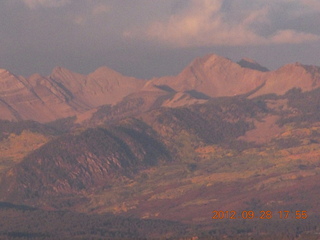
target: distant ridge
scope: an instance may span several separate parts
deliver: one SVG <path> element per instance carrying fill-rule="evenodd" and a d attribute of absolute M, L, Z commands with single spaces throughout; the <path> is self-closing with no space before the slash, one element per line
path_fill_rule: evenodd
<path fill-rule="evenodd" d="M 5 69 L 0 69 L 0 119 L 17 121 L 24 120 L 33 120 L 41 122 L 49 122 L 58 119 L 77 115 L 81 115 L 81 119 L 88 118 L 99 107 L 105 105 L 115 105 L 123 101 L 129 101 L 134 98 L 141 106 L 133 106 L 135 102 L 131 102 L 131 108 L 135 108 L 139 112 L 148 110 L 157 106 L 175 107 L 202 102 L 213 97 L 233 96 L 253 93 L 250 97 L 272 93 L 280 95 L 293 88 L 299 88 L 303 91 L 308 91 L 320 87 L 320 68 L 316 66 L 306 66 L 299 63 L 285 65 L 275 71 L 270 71 L 255 61 L 245 57 L 237 63 L 225 58 L 214 54 L 210 54 L 203 57 L 197 58 L 188 65 L 182 72 L 175 76 L 168 76 L 146 80 L 125 76 L 107 67 L 101 67 L 87 75 L 78 74 L 62 67 L 56 67 L 49 76 L 45 77 L 35 73 L 28 78 L 14 75 Z"/>
<path fill-rule="evenodd" d="M 17 76 L 3 69 L 0 72 L 0 107 L 1 119 L 20 121 L 18 120 L 35 120 L 41 122 L 47 122 L 79 114 L 104 104 L 114 104 L 129 94 L 138 90 L 144 85 L 146 81 L 124 76 L 108 68 L 100 68 L 88 75 L 82 75 L 61 67 L 56 67 L 49 76 L 45 77 L 38 74 L 33 74 L 27 79 L 21 76 Z"/>
<path fill-rule="evenodd" d="M 255 70 L 261 71 L 264 72 L 268 72 L 269 70 L 269 69 L 260 65 L 260 64 L 253 60 L 248 58 L 245 58 L 241 59 L 241 60 L 237 62 L 241 67 L 245 68 L 249 68 Z"/>

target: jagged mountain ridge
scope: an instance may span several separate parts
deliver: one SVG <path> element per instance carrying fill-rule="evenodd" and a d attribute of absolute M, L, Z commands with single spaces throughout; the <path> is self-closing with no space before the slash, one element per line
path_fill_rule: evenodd
<path fill-rule="evenodd" d="M 233 96 L 247 93 L 255 91 L 254 96 L 271 93 L 279 94 L 283 94 L 287 91 L 295 87 L 300 88 L 304 91 L 309 91 L 320 86 L 320 77 L 319 79 L 320 68 L 315 66 L 308 66 L 298 63 L 288 64 L 274 71 L 266 71 L 266 69 L 261 69 L 260 65 L 252 60 L 243 60 L 238 63 L 233 62 L 229 59 L 215 55 L 208 55 L 204 57 L 196 59 L 179 74 L 176 76 L 165 77 L 151 80 L 144 86 L 165 85 L 177 91 L 186 91 L 195 90 L 211 97 Z M 257 69 L 253 69 L 253 64 Z"/>
<path fill-rule="evenodd" d="M 179 75 L 156 78 L 149 80 L 143 80 L 125 76 L 107 67 L 102 67 L 87 75 L 78 74 L 61 67 L 55 68 L 49 76 L 45 77 L 38 74 L 34 74 L 28 78 L 17 76 L 4 69 L 0 70 L 0 105 L 1 119 L 14 120 L 33 120 L 41 122 L 47 122 L 66 117 L 82 114 L 88 111 L 92 111 L 97 107 L 107 104 L 114 105 L 120 102 L 123 98 L 134 99 L 141 98 L 145 103 L 141 111 L 149 110 L 156 106 L 178 107 L 195 103 L 201 103 L 210 97 L 229 96 L 251 93 L 255 96 L 271 93 L 282 94 L 295 87 L 307 92 L 320 86 L 319 80 L 320 72 L 319 67 L 299 64 L 288 64 L 275 71 L 269 71 L 253 60 L 243 59 L 237 63 L 233 62 L 229 59 L 212 54 L 194 60 Z"/>
<path fill-rule="evenodd" d="M 35 120 L 41 122 L 47 122 L 66 117 L 73 116 L 104 104 L 114 104 L 125 96 L 143 86 L 144 81 L 142 80 L 124 76 L 108 68 L 101 68 L 92 73 L 87 76 L 75 73 L 60 67 L 55 68 L 50 76 L 44 77 L 38 74 L 34 74 L 28 78 L 17 76 L 5 70 L 0 71 L 0 103 L 1 119 L 12 120 Z"/>

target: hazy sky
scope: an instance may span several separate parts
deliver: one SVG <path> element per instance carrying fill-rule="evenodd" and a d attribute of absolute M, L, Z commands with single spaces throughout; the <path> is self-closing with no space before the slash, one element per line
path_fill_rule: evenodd
<path fill-rule="evenodd" d="M 32 73 L 38 72 L 47 76 L 55 66 L 62 66 L 76 72 L 87 74 L 99 67 L 106 65 L 126 75 L 144 78 L 177 74 L 191 61 L 196 57 L 214 53 L 237 61 L 244 57 L 252 58 L 270 69 L 275 69 L 286 63 L 298 62 L 320 66 L 320 0 L 0 0 L 0 68 L 5 68 L 16 74 L 28 77 Z"/>

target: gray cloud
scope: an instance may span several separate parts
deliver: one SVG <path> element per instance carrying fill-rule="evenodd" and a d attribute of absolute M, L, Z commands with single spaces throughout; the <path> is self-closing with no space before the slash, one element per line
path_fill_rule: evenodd
<path fill-rule="evenodd" d="M 320 9 L 318 0 L 170 0 L 163 1 L 151 0 L 12 0 L 0 1 L 0 68 L 5 68 L 17 74 L 28 75 L 37 72 L 47 75 L 55 66 L 59 65 L 81 73 L 88 73 L 105 64 L 124 74 L 145 78 L 178 73 L 193 58 L 213 52 L 237 60 L 243 57 L 250 57 L 270 68 L 275 68 L 284 63 L 298 61 L 320 65 L 319 32 L 318 24 L 320 17 Z"/>
<path fill-rule="evenodd" d="M 71 1 L 69 0 L 22 0 L 30 9 L 34 9 L 38 7 L 60 7 L 65 5 Z"/>
<path fill-rule="evenodd" d="M 283 7 L 286 6 L 285 13 L 287 18 L 295 18 L 310 14 L 310 12 L 319 10 L 317 2 L 310 0 L 271 0 L 267 1 L 251 0 L 237 0 L 233 2 L 217 0 L 192 0 L 188 2 L 188 6 L 181 11 L 173 14 L 166 19 L 162 19 L 152 23 L 145 29 L 140 29 L 128 30 L 124 32 L 124 36 L 134 38 L 144 37 L 151 41 L 155 41 L 176 47 L 210 46 L 219 45 L 235 46 L 242 45 L 255 45 L 278 44 L 287 43 L 292 44 L 320 40 L 320 35 L 312 33 L 312 30 L 300 31 L 295 29 L 293 25 L 286 28 L 279 28 L 273 19 L 281 18 L 284 14 Z"/>

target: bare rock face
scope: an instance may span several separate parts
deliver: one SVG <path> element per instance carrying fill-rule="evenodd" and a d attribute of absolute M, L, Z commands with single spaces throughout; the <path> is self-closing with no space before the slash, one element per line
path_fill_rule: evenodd
<path fill-rule="evenodd" d="M 16 76 L 4 69 L 0 70 L 0 105 L 1 119 L 14 120 L 34 120 L 42 122 L 46 122 L 79 114 L 104 104 L 115 104 L 124 97 L 140 88 L 144 85 L 145 81 L 130 77 L 126 77 L 108 68 L 101 68 L 92 73 L 87 76 L 76 73 L 64 68 L 56 67 L 50 76 L 44 77 L 38 74 L 34 74 L 27 79 L 20 76 Z"/>
<path fill-rule="evenodd" d="M 264 77 L 265 81 L 265 85 L 254 94 L 251 96 L 256 96 L 265 94 L 274 93 L 280 95 L 284 94 L 289 90 L 293 88 L 301 88 L 302 91 L 309 91 L 319 87 L 320 85 L 320 68 L 315 66 L 306 66 L 299 63 L 295 63 L 293 64 L 289 64 L 282 67 L 275 71 L 266 73 Z"/>
<path fill-rule="evenodd" d="M 302 91 L 309 91 L 320 86 L 320 68 L 315 66 L 306 66 L 298 63 L 286 65 L 275 71 L 269 71 L 253 60 L 249 59 L 243 59 L 237 63 L 225 58 L 215 55 L 210 55 L 196 59 L 179 74 L 175 76 L 164 77 L 151 80 L 144 87 L 149 88 L 153 85 L 166 85 L 178 92 L 189 91 L 196 91 L 211 97 L 230 96 L 245 94 L 255 96 L 272 93 L 281 95 L 293 88 L 301 88 Z"/>
<path fill-rule="evenodd" d="M 195 90 L 211 97 L 226 96 L 232 96 L 246 93 L 253 90 L 263 84 L 265 80 L 263 78 L 264 73 L 259 71 L 251 70 L 253 69 L 244 68 L 228 59 L 214 55 L 209 55 L 202 58 L 197 58 L 177 76 L 161 78 L 152 80 L 153 83 L 159 85 L 167 85 L 177 91 L 186 91 Z"/>
<path fill-rule="evenodd" d="M 93 106 L 97 106 L 102 105 L 107 103 L 112 105 L 120 101 L 124 97 L 138 90 L 145 84 L 145 80 L 139 80 L 132 77 L 126 77 L 115 71 L 106 67 L 101 67 L 92 73 L 88 75 L 85 83 L 85 87 L 83 92 L 86 101 L 90 102 Z"/>
<path fill-rule="evenodd" d="M 106 104 L 114 104 L 120 101 L 124 97 L 133 92 L 138 90 L 144 85 L 145 81 L 131 77 L 126 77 L 115 71 L 109 68 L 105 67 L 98 68 L 98 69 L 88 75 L 87 76 L 71 72 L 71 71 L 60 67 L 56 67 L 53 71 L 49 78 L 55 81 L 69 90 L 73 97 L 75 99 L 79 102 L 86 104 L 89 108 L 95 107 Z"/>
<path fill-rule="evenodd" d="M 24 78 L 16 76 L 7 71 L 2 71 L 0 75 L 1 86 L 0 87 L 0 97 L 2 105 L 7 109 L 0 113 L 4 115 L 1 116 L 2 119 L 18 120 L 29 119 L 35 119 L 39 121 L 45 121 L 67 116 L 74 112 L 71 107 L 64 103 L 68 93 L 63 90 L 46 79 L 36 75 L 31 78 L 31 81 Z"/>
<path fill-rule="evenodd" d="M 98 107 L 106 104 L 122 106 L 127 104 L 118 104 L 123 101 L 130 104 L 130 109 L 139 109 L 135 112 L 146 111 L 159 106 L 175 107 L 204 102 L 211 97 L 232 96 L 245 94 L 252 97 L 265 94 L 274 93 L 280 95 L 293 88 L 299 88 L 303 91 L 309 91 L 320 86 L 320 68 L 315 66 L 306 66 L 298 63 L 286 65 L 275 71 L 270 71 L 251 59 L 243 59 L 236 63 L 226 58 L 211 54 L 195 60 L 176 76 L 169 76 L 151 79 L 147 81 L 125 76 L 107 67 L 102 67 L 87 75 L 82 75 L 61 67 L 56 67 L 49 76 L 45 77 L 38 74 L 34 74 L 28 78 L 17 76 L 4 69 L 0 69 L 0 119 L 15 120 L 34 120 L 42 122 L 47 122 L 66 117 L 77 115 L 85 116 L 87 112 L 91 112 Z M 134 105 L 136 101 L 138 105 Z"/>

